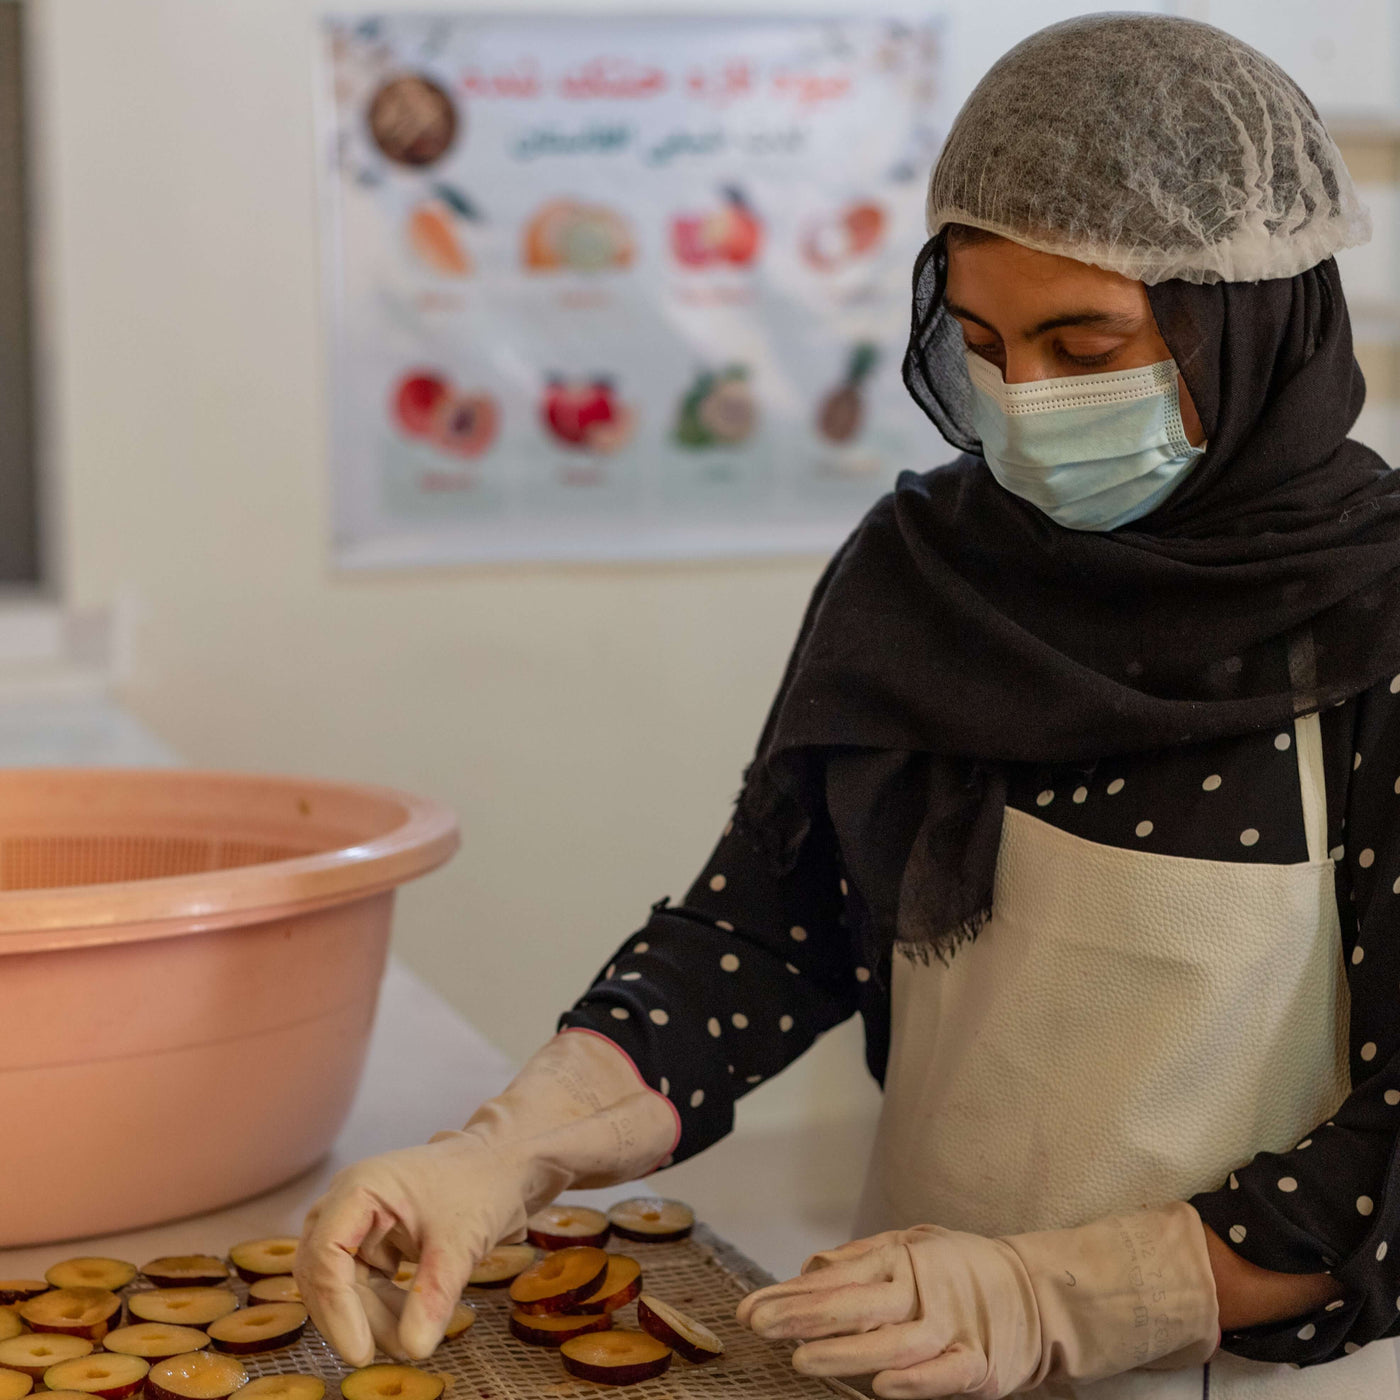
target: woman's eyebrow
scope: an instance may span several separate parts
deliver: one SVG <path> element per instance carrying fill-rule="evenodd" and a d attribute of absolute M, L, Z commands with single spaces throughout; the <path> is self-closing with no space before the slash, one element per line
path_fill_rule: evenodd
<path fill-rule="evenodd" d="M 1032 338 L 1051 330 L 1071 326 L 1085 326 L 1116 333 L 1132 334 L 1139 330 L 1144 322 L 1141 314 L 1100 311 L 1082 311 L 1062 314 L 1044 320 L 1026 333 L 1026 338 Z"/>
<path fill-rule="evenodd" d="M 982 318 L 973 312 L 945 298 L 944 305 L 946 310 L 957 319 L 968 320 L 996 334 L 995 328 Z"/>
<path fill-rule="evenodd" d="M 1069 311 L 1046 319 L 1024 333 L 1024 339 L 1032 339 L 1051 330 L 1072 326 L 1089 327 L 1113 333 L 1134 334 L 1142 327 L 1142 315 L 1131 313 L 1117 313 L 1100 310 Z M 972 322 L 996 334 L 996 328 L 974 312 L 954 302 L 945 299 L 945 309 L 956 318 Z"/>

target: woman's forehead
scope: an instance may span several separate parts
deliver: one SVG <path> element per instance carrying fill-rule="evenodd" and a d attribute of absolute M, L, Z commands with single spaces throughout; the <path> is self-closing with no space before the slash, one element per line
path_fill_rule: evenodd
<path fill-rule="evenodd" d="M 950 240 L 945 298 L 950 313 L 979 321 L 999 317 L 1045 319 L 1099 315 L 1140 320 L 1150 312 L 1145 285 L 1114 272 L 1068 258 L 1035 250 L 999 237 L 960 246 Z"/>

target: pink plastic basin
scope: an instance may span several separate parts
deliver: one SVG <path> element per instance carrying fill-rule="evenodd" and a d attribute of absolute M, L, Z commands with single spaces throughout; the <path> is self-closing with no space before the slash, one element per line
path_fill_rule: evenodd
<path fill-rule="evenodd" d="M 274 1187 L 316 1162 L 339 1132 L 359 1080 L 385 961 L 395 887 L 446 862 L 457 847 L 456 819 L 443 806 L 390 790 L 296 779 L 195 772 L 69 769 L 0 772 L 0 1248 L 122 1231 L 212 1209 Z"/>

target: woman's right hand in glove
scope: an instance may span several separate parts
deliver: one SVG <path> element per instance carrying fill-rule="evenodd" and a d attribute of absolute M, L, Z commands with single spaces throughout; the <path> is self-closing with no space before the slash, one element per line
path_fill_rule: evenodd
<path fill-rule="evenodd" d="M 424 1359 L 434 1351 L 477 1261 L 498 1243 L 522 1232 L 527 1216 L 570 1187 L 598 1187 L 632 1179 L 656 1168 L 675 1146 L 679 1119 L 669 1102 L 644 1084 L 625 1052 L 592 1032 L 569 1030 L 539 1050 L 503 1094 L 485 1104 L 462 1131 L 438 1133 L 429 1143 L 370 1158 L 341 1170 L 306 1218 L 295 1271 L 299 1289 L 314 1323 L 344 1360 L 356 1366 L 369 1364 L 376 1348 L 403 1359 Z M 407 1294 L 390 1282 L 404 1260 L 419 1266 Z"/>

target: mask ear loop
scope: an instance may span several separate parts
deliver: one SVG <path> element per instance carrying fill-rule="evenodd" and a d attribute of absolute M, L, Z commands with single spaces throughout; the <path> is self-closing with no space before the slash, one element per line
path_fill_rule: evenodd
<path fill-rule="evenodd" d="M 1174 449 L 1180 454 L 1192 453 L 1203 454 L 1209 445 L 1209 437 L 1198 447 L 1192 444 L 1187 433 L 1181 411 L 1181 379 L 1179 369 L 1174 359 L 1169 362 L 1172 366 L 1170 400 L 1172 419 L 1168 424 L 1168 434 Z"/>
<path fill-rule="evenodd" d="M 1200 378 L 1211 374 L 1211 358 L 1206 352 L 1203 328 L 1179 306 L 1175 315 L 1164 318 L 1160 313 L 1174 305 L 1170 294 L 1175 284 L 1151 284 L 1147 288 L 1151 311 L 1158 331 L 1176 363 L 1177 369 L 1200 416 L 1207 443 L 1215 436 L 1217 425 L 1215 420 L 1219 405 L 1219 385 L 1202 383 Z"/>

